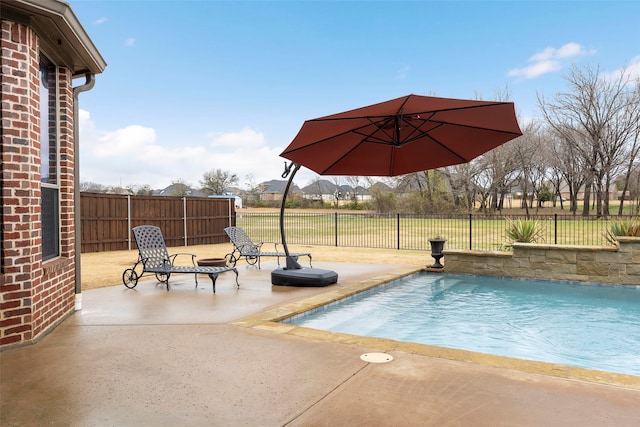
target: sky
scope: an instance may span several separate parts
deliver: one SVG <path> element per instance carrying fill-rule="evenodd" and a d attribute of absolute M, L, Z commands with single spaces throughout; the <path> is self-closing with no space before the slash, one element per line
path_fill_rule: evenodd
<path fill-rule="evenodd" d="M 121 187 L 146 185 L 159 190 L 178 180 L 198 189 L 205 173 L 218 169 L 237 175 L 240 188 L 281 177 L 286 160 L 279 156 L 307 120 L 411 94 L 468 99 L 504 100 L 505 92 L 515 104 L 520 124 L 539 118 L 538 96 L 553 100 L 557 93 L 569 90 L 566 78 L 571 67 L 599 67 L 602 73 L 614 75 L 625 67 L 640 77 L 640 1 L 261 1 L 165 0 L 71 0 L 67 1 L 108 65 L 91 90 L 80 94 L 80 181 Z M 302 167 L 294 179 L 301 188 L 319 176 Z"/>

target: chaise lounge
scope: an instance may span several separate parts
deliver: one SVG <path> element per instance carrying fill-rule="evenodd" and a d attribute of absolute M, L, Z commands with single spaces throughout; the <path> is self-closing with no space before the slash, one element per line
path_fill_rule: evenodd
<path fill-rule="evenodd" d="M 224 229 L 234 247 L 233 253 L 227 254 L 229 258 L 229 262 L 233 267 L 240 259 L 244 258 L 248 264 L 253 265 L 257 263 L 259 270 L 261 257 L 276 257 L 279 266 L 280 265 L 279 258 L 286 258 L 286 253 L 278 250 L 278 243 L 273 242 L 276 251 L 266 251 L 262 250 L 262 246 L 267 242 L 254 243 L 242 228 L 238 227 L 228 227 Z M 310 268 L 312 259 L 311 253 L 290 253 L 289 255 L 295 259 L 301 256 L 308 256 Z"/>
<path fill-rule="evenodd" d="M 205 267 L 196 265 L 195 254 L 181 253 L 169 255 L 167 249 L 162 233 L 159 227 L 148 225 L 145 225 L 132 228 L 138 249 L 139 255 L 138 260 L 132 268 L 126 269 L 123 273 L 123 282 L 126 287 L 132 289 L 136 286 L 140 277 L 147 273 L 153 273 L 158 281 L 166 284 L 167 292 L 169 289 L 169 279 L 172 273 L 191 273 L 195 275 L 196 288 L 198 284 L 197 279 L 197 274 L 207 274 L 213 282 L 213 292 L 215 295 L 216 287 L 216 280 L 219 274 L 224 272 L 233 271 L 236 276 L 236 284 L 239 289 L 237 268 L 231 267 Z M 192 266 L 185 266 L 175 265 L 175 260 L 180 255 L 190 255 Z M 142 266 L 142 270 L 139 274 L 135 269 L 139 270 L 139 266 Z"/>

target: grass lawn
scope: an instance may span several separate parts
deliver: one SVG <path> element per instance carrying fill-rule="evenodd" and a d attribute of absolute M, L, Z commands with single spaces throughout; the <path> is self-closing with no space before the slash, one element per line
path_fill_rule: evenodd
<path fill-rule="evenodd" d="M 363 263 L 382 264 L 393 264 L 417 266 L 431 265 L 434 261 L 430 254 L 424 251 L 405 251 L 364 248 L 339 248 L 327 246 L 315 246 L 289 245 L 289 251 L 294 252 L 311 252 L 314 261 Z M 138 256 L 137 250 L 121 251 L 88 253 L 81 254 L 81 264 L 82 272 L 81 282 L 83 291 L 108 286 L 123 286 L 122 277 L 124 270 L 133 266 Z M 196 254 L 197 258 L 205 258 L 222 257 L 231 251 L 232 247 L 229 242 L 228 244 L 206 245 L 168 248 L 169 253 L 191 253 Z M 246 266 L 245 262 L 240 262 L 236 265 L 240 269 Z M 153 275 L 145 275 L 141 280 L 152 279 Z M 181 260 L 190 262 L 190 257 L 185 257 Z M 181 257 L 177 257 L 179 262 Z"/>

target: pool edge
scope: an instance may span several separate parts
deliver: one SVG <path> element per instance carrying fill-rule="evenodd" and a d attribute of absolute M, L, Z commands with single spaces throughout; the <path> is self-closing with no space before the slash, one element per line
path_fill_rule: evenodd
<path fill-rule="evenodd" d="M 230 323 L 232 325 L 311 339 L 373 348 L 385 351 L 397 351 L 424 356 L 477 364 L 496 368 L 512 370 L 604 385 L 640 390 L 640 376 L 602 371 L 559 364 L 519 359 L 482 353 L 423 344 L 398 341 L 393 339 L 368 337 L 320 330 L 288 324 L 280 323 L 282 320 L 346 298 L 403 277 L 423 271 L 435 274 L 442 272 L 423 268 L 403 268 L 402 269 L 351 284 L 294 302 L 290 302 L 260 313 Z"/>

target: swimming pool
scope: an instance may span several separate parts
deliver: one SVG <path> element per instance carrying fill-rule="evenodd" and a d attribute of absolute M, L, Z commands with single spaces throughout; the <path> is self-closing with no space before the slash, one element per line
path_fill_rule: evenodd
<path fill-rule="evenodd" d="M 547 362 L 640 376 L 640 287 L 611 286 L 472 276 L 417 273 L 318 309 L 287 319 L 283 322 L 312 328 L 358 335 L 393 339 L 523 359 Z"/>

